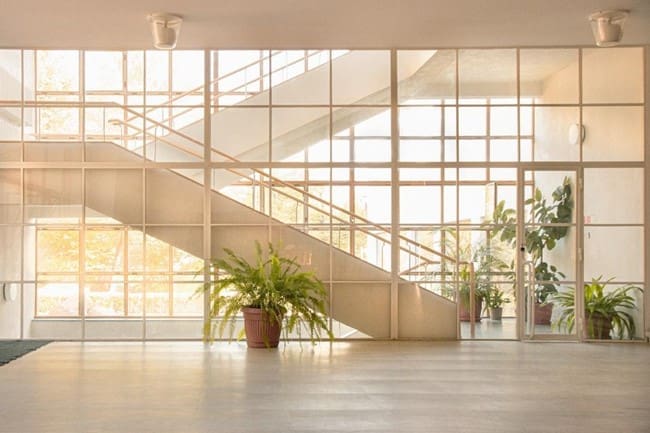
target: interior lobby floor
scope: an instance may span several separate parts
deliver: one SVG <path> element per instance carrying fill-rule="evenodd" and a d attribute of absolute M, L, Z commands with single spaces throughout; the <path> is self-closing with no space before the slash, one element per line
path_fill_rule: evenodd
<path fill-rule="evenodd" d="M 197 342 L 147 343 L 52 343 L 0 368 L 0 432 L 21 433 L 60 432 L 154 432 L 158 433 L 229 432 L 475 432 L 549 433 L 650 432 L 650 346 L 646 344 L 608 344 L 485 342 L 398 342 L 358 341 L 317 345 L 290 343 L 276 351 L 263 349 L 247 350 L 244 343 L 216 343 L 209 347 Z"/>

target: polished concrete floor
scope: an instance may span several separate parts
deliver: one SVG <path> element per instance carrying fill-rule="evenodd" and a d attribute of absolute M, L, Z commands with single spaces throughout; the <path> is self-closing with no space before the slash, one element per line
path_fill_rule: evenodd
<path fill-rule="evenodd" d="M 291 343 L 277 351 L 263 349 L 247 350 L 243 344 L 218 343 L 210 347 L 195 343 L 54 343 L 0 368 L 0 432 L 23 433 L 56 432 L 74 433 L 145 432 L 165 433 L 222 432 L 408 432 L 617 433 L 650 433 L 650 346 L 646 344 L 610 344 L 490 342 L 453 342 L 445 343 L 365 341 L 323 344 L 313 349 L 309 344 Z"/>

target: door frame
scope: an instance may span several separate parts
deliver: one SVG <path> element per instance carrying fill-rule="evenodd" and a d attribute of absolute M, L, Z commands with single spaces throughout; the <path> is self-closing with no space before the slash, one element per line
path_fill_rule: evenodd
<path fill-rule="evenodd" d="M 537 164 L 521 164 L 517 170 L 517 200 L 516 217 L 517 225 L 516 232 L 517 236 L 516 257 L 516 292 L 518 301 L 516 306 L 517 326 L 517 339 L 521 341 L 565 341 L 580 342 L 584 341 L 583 323 L 584 311 L 584 282 L 583 267 L 584 253 L 583 239 L 584 227 L 583 204 L 583 183 L 584 172 L 582 167 L 577 163 L 552 163 L 541 166 Z M 576 316 L 574 334 L 567 335 L 557 334 L 538 334 L 534 332 L 535 325 L 532 326 L 533 333 L 528 334 L 526 327 L 527 323 L 526 310 L 525 276 L 526 256 L 524 239 L 525 221 L 524 209 L 525 191 L 525 172 L 569 172 L 573 172 L 575 176 L 575 182 L 573 186 L 575 241 L 574 249 L 575 263 L 575 302 Z"/>

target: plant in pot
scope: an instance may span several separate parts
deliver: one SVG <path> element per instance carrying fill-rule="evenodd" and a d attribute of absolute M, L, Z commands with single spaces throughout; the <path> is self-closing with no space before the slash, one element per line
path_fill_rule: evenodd
<path fill-rule="evenodd" d="M 635 321 L 631 311 L 636 310 L 635 298 L 630 293 L 643 290 L 638 286 L 624 285 L 606 293 L 605 288 L 614 278 L 602 282 L 602 276 L 592 279 L 591 283 L 584 283 L 585 330 L 587 338 L 594 339 L 611 339 L 613 333 L 618 339 L 628 338 L 633 339 L 636 333 Z M 564 327 L 570 334 L 575 326 L 576 315 L 575 296 L 575 289 L 570 287 L 567 291 L 559 293 L 553 296 L 554 302 L 563 309 L 553 326 Z"/>
<path fill-rule="evenodd" d="M 552 200 L 550 204 L 537 187 L 532 196 L 523 203 L 529 210 L 533 226 L 526 227 L 524 235 L 526 249 L 534 266 L 534 277 L 536 282 L 535 293 L 535 324 L 549 325 L 553 307 L 552 296 L 558 293 L 557 283 L 566 276 L 556 266 L 549 263 L 544 256 L 545 252 L 552 250 L 557 246 L 559 241 L 568 235 L 569 225 L 572 221 L 573 205 L 572 189 L 570 179 L 566 176 L 562 183 L 551 194 Z M 494 228 L 490 231 L 493 238 L 497 237 L 512 248 L 516 248 L 516 210 L 505 207 L 505 201 L 501 201 L 496 206 L 490 223 Z"/>
<path fill-rule="evenodd" d="M 294 259 L 283 257 L 275 246 L 270 243 L 264 252 L 260 243 L 255 241 L 255 260 L 251 263 L 229 249 L 224 249 L 225 258 L 211 260 L 209 264 L 210 281 L 204 284 L 201 290 L 208 297 L 210 307 L 209 318 L 204 327 L 204 339 L 211 340 L 218 334 L 221 338 L 228 326 L 229 338 L 233 338 L 239 311 L 244 315 L 244 328 L 238 335 L 239 340 L 245 335 L 248 347 L 278 347 L 281 334 L 286 338 L 294 331 L 300 335 L 304 329 L 308 331 L 310 341 L 314 344 L 324 334 L 333 339 L 326 317 L 326 304 L 327 294 L 322 283 L 313 272 L 302 271 L 298 262 Z"/>
<path fill-rule="evenodd" d="M 473 250 L 473 254 L 469 254 L 475 267 L 475 278 L 476 286 L 474 307 L 475 305 L 475 321 L 481 321 L 481 314 L 484 309 L 484 302 L 486 302 L 485 309 L 489 308 L 487 304 L 490 291 L 493 289 L 493 275 L 504 272 L 508 267 L 505 262 L 499 258 L 501 251 L 497 248 L 486 243 L 479 243 Z M 470 270 L 469 265 L 463 265 L 460 270 L 460 286 L 459 290 L 460 298 L 460 317 L 461 321 L 469 321 L 470 299 Z"/>
<path fill-rule="evenodd" d="M 460 317 L 460 321 L 467 322 L 471 321 L 470 310 L 470 284 L 469 279 L 470 272 L 466 269 L 462 269 L 460 272 L 459 297 Z M 483 303 L 484 295 L 478 284 L 475 289 L 474 302 L 474 322 L 481 322 L 481 314 L 483 310 Z"/>
<path fill-rule="evenodd" d="M 503 307 L 505 304 L 510 302 L 510 299 L 505 297 L 505 293 L 497 287 L 493 287 L 486 293 L 486 303 L 489 310 L 489 315 L 491 320 L 498 321 L 502 320 Z"/>

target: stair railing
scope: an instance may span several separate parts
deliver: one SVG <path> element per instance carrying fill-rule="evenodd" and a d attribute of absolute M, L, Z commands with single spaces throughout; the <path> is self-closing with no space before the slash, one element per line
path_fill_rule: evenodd
<path fill-rule="evenodd" d="M 355 223 L 355 230 L 387 244 L 391 244 L 391 230 L 382 225 L 373 222 L 340 206 L 334 204 L 322 198 L 257 168 L 248 168 L 244 170 L 235 168 L 226 168 L 227 171 L 242 179 L 246 179 L 251 184 L 257 184 L 317 212 L 324 213 L 324 208 L 328 210 L 328 216 L 334 221 L 343 224 Z M 203 154 L 195 150 L 194 145 L 203 148 L 204 144 L 200 141 L 182 132 L 173 130 L 159 121 L 151 119 L 132 109 L 116 103 L 87 103 L 104 108 L 122 108 L 134 118 L 141 119 L 155 127 L 171 131 L 180 138 L 189 142 L 194 146 L 186 146 L 169 140 L 170 133 L 164 136 L 158 135 L 154 138 L 196 158 L 202 158 Z M 460 263 L 453 257 L 413 240 L 399 233 L 398 238 L 400 243 L 399 250 L 417 258 L 420 264 L 399 273 L 403 276 L 409 274 L 422 265 L 431 265 L 438 264 L 442 260 L 448 261 L 452 264 Z M 129 124 L 120 119 L 110 119 L 109 123 L 114 124 L 119 123 L 143 135 L 143 140 L 152 135 L 143 128 Z M 230 162 L 241 163 L 238 159 L 217 149 L 212 148 L 212 152 Z M 301 200 L 278 188 L 278 185 L 296 193 L 304 199 Z M 146 148 L 143 157 L 147 157 Z M 430 255 L 425 258 L 422 253 Z M 318 207 L 315 203 L 319 203 L 322 207 Z M 259 177 L 253 177 L 250 173 Z"/>

